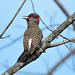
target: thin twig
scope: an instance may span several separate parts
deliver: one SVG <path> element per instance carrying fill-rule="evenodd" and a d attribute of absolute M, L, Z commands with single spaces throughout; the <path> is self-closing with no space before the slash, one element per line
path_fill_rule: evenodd
<path fill-rule="evenodd" d="M 51 24 L 52 17 L 51 15 L 50 22 L 50 27 L 54 30 L 53 26 Z"/>
<path fill-rule="evenodd" d="M 68 54 L 66 55 L 68 56 L 66 56 L 61 60 L 52 68 L 48 74 L 50 74 L 62 63 L 70 56 L 71 56 L 71 53 L 72 55 L 75 51 L 75 50 L 70 50 L 72 51 Z"/>
<path fill-rule="evenodd" d="M 66 48 L 71 52 L 71 50 L 65 43 Z"/>
<path fill-rule="evenodd" d="M 60 0 L 54 0 L 56 3 L 61 9 L 67 17 L 70 17 L 69 13 L 68 13 L 64 7 L 59 1 Z M 73 25 L 75 31 L 75 22 L 72 23 Z"/>
<path fill-rule="evenodd" d="M 56 44 L 51 44 L 48 46 L 49 48 L 58 46 L 69 42 L 74 42 L 75 44 L 75 38 L 72 38 L 68 40 L 63 40 L 62 42 L 54 43 Z"/>
<path fill-rule="evenodd" d="M 54 31 L 50 29 L 44 22 L 41 18 L 40 16 L 40 18 L 41 22 L 45 25 L 47 29 L 48 29 L 52 32 Z M 58 36 L 60 36 L 65 39 L 68 40 L 69 40 L 69 39 L 61 35 Z M 56 33 L 58 35 L 58 33 L 57 32 L 53 32 Z"/>
<path fill-rule="evenodd" d="M 71 52 L 71 50 L 65 43 L 65 45 L 70 52 Z M 75 51 L 73 54 L 75 55 Z"/>
<path fill-rule="evenodd" d="M 21 9 L 23 6 L 26 0 L 23 1 L 23 2 L 14 16 L 7 26 L 1 34 L 0 37 L 1 38 L 6 31 L 12 23 Z"/>
<path fill-rule="evenodd" d="M 3 39 L 9 37 L 11 35 L 9 35 L 5 37 L 1 37 L 0 39 Z"/>
<path fill-rule="evenodd" d="M 36 13 L 33 2 L 34 1 L 30 0 L 31 2 L 34 13 Z"/>

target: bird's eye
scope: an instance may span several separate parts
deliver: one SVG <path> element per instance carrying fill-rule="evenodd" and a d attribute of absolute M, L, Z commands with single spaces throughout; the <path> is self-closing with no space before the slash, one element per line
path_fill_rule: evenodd
<path fill-rule="evenodd" d="M 28 17 L 27 19 L 27 23 L 29 21 Z"/>

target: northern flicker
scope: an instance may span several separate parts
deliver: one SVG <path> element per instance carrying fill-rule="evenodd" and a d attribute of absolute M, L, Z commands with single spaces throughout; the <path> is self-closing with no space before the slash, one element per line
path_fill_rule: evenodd
<path fill-rule="evenodd" d="M 41 44 L 41 43 L 43 36 L 41 29 L 39 27 L 39 15 L 35 13 L 31 13 L 30 15 L 24 17 L 28 17 L 26 18 L 22 18 L 25 19 L 27 22 L 27 28 L 25 32 L 24 33 L 23 43 L 24 47 L 24 51 L 18 59 L 17 63 L 18 62 L 24 62 L 25 61 L 27 56 L 32 55 L 35 51 Z"/>

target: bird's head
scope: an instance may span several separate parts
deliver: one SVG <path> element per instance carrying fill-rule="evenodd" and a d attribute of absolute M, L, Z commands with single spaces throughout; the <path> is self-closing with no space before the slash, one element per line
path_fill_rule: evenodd
<path fill-rule="evenodd" d="M 24 18 L 26 20 L 28 25 L 32 22 L 34 22 L 38 24 L 39 24 L 39 19 L 40 19 L 39 15 L 35 13 L 32 13 L 27 16 L 24 16 L 23 20 Z"/>

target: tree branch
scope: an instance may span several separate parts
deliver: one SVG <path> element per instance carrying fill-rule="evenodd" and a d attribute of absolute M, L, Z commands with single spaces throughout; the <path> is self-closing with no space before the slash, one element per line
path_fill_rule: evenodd
<path fill-rule="evenodd" d="M 46 38 L 45 39 L 42 43 L 42 46 L 31 55 L 27 58 L 25 62 L 16 63 L 16 64 L 11 67 L 5 72 L 1 75 L 6 75 L 6 73 L 9 75 L 13 74 L 19 70 L 24 66 L 28 64 L 36 59 L 44 52 L 46 52 L 44 51 L 48 48 L 48 44 L 50 44 L 62 31 L 66 29 L 69 25 L 75 21 L 75 13 L 65 21 L 58 27 Z M 56 33 L 55 34 L 55 32 L 56 32 Z M 56 34 L 57 33 L 59 34 Z"/>
<path fill-rule="evenodd" d="M 0 36 L 0 39 L 4 39 L 10 36 L 11 35 L 7 35 L 9 36 L 3 37 Z"/>
<path fill-rule="evenodd" d="M 7 26 L 1 34 L 0 37 L 1 38 L 6 31 L 12 23 L 21 9 L 26 1 L 26 0 L 23 1 L 23 2 L 14 16 Z"/>
<path fill-rule="evenodd" d="M 75 38 L 72 38 L 68 40 L 62 40 L 64 41 L 53 44 L 51 44 L 50 43 L 49 48 L 58 46 L 69 42 L 74 42 L 75 44 Z"/>
<path fill-rule="evenodd" d="M 49 75 L 50 74 L 62 63 L 70 56 L 71 56 L 71 53 L 72 55 L 75 51 L 75 50 L 73 50 L 68 54 L 66 55 L 68 56 L 66 56 L 61 60 L 52 68 L 48 74 Z"/>

